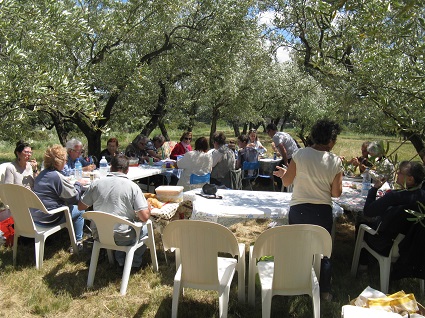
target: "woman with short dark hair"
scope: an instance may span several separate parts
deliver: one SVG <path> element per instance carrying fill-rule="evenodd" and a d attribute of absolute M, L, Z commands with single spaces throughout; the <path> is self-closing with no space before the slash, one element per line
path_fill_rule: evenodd
<path fill-rule="evenodd" d="M 294 153 L 287 169 L 280 167 L 274 174 L 282 179 L 283 185 L 288 186 L 294 183 L 294 188 L 290 204 L 289 219 L 288 217 L 289 224 L 312 224 L 321 226 L 331 233 L 333 223 L 332 206 L 332 197 L 339 197 L 342 192 L 342 178 L 343 172 L 341 158 L 331 152 L 341 131 L 339 124 L 329 120 L 318 120 L 311 130 L 310 137 L 313 143 L 310 147 L 300 149 Z M 323 298 L 327 300 L 331 299 L 330 291 L 331 271 L 331 265 L 328 258 L 323 258 L 320 279 L 320 290 Z"/>
<path fill-rule="evenodd" d="M 199 137 L 195 142 L 195 150 L 186 153 L 177 163 L 178 168 L 184 169 L 183 170 L 177 185 L 184 186 L 184 191 L 190 190 L 190 175 L 192 174 L 203 175 L 207 173 L 211 173 L 212 167 L 212 158 L 208 151 L 209 146 L 206 137 Z M 202 187 L 203 184 L 199 184 L 195 186 Z"/>
<path fill-rule="evenodd" d="M 33 189 L 35 177 L 38 175 L 37 161 L 35 159 L 31 159 L 32 153 L 31 145 L 21 140 L 16 143 L 16 147 L 14 152 L 16 159 L 7 166 L 5 172 L 5 176 L 4 183 L 9 184 L 14 184 L 21 185 L 30 189 Z"/>

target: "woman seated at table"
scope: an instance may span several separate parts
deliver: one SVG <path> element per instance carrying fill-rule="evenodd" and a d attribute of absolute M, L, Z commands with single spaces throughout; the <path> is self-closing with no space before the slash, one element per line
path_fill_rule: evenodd
<path fill-rule="evenodd" d="M 21 185 L 29 189 L 33 189 L 34 183 L 34 179 L 38 174 L 37 162 L 35 159 L 31 159 L 32 153 L 31 148 L 29 144 L 23 141 L 18 141 L 15 148 L 14 152 L 16 159 L 7 166 L 5 172 L 5 176 L 4 183 L 9 184 L 14 184 Z"/>
<path fill-rule="evenodd" d="M 204 137 L 199 137 L 195 142 L 195 150 L 187 153 L 177 162 L 178 169 L 183 169 L 179 180 L 177 184 L 179 186 L 184 186 L 184 191 L 187 191 L 191 189 L 190 184 L 190 175 L 192 174 L 203 175 L 211 172 L 212 168 L 212 156 L 208 152 L 209 147 L 207 139 Z M 195 185 L 200 187 L 204 184 Z"/>
<path fill-rule="evenodd" d="M 238 136 L 238 148 L 239 146 L 238 154 L 236 162 L 236 169 L 238 169 L 242 168 L 243 164 L 243 162 L 247 161 L 248 162 L 257 162 L 258 160 L 258 153 L 256 149 L 248 145 L 249 139 L 247 135 L 242 135 Z"/>
<path fill-rule="evenodd" d="M 144 164 L 148 162 L 149 162 L 149 157 L 146 146 L 149 141 L 149 139 L 145 136 L 141 134 L 140 134 L 135 137 L 135 138 L 127 147 L 125 151 L 125 155 L 130 158 L 138 158 L 140 164 Z"/>
<path fill-rule="evenodd" d="M 248 136 L 249 138 L 248 147 L 251 147 L 257 150 L 259 154 L 263 154 L 263 153 L 267 152 L 267 150 L 262 144 L 258 138 L 258 137 L 256 129 L 250 129 Z"/>
<path fill-rule="evenodd" d="M 211 178 L 210 183 L 229 188 L 231 187 L 231 180 L 230 171 L 235 169 L 235 157 L 233 151 L 227 147 L 225 143 L 226 137 L 223 132 L 215 132 L 213 135 L 213 142 L 214 148 L 212 152 L 211 152 L 213 160 L 213 166 L 211 174 Z"/>
<path fill-rule="evenodd" d="M 192 140 L 192 132 L 187 131 L 182 134 L 182 135 L 180 139 L 180 142 L 175 145 L 170 155 L 170 159 L 177 160 L 177 156 L 181 156 L 190 151 L 192 151 L 192 148 L 190 144 Z"/>
<path fill-rule="evenodd" d="M 104 156 L 108 163 L 110 163 L 111 159 L 118 154 L 119 154 L 118 149 L 119 145 L 118 140 L 117 138 L 109 138 L 107 142 L 107 148 L 101 151 L 99 160 L 100 159 Z"/>
<path fill-rule="evenodd" d="M 61 173 L 67 160 L 67 152 L 65 148 L 60 145 L 54 145 L 46 150 L 44 156 L 44 170 L 36 177 L 33 191 L 40 199 L 48 210 L 56 209 L 62 206 L 68 206 L 71 213 L 78 248 L 82 250 L 82 243 L 84 220 L 82 215 L 85 212 L 78 210 L 77 204 L 80 198 L 82 188 L 85 183 L 83 180 L 77 181 L 73 184 L 68 178 Z M 35 223 L 39 225 L 53 225 L 65 222 L 65 217 L 63 212 L 52 214 L 46 214 L 38 210 L 32 210 L 31 214 Z"/>
<path fill-rule="evenodd" d="M 164 136 L 160 134 L 153 137 L 153 139 L 147 143 L 146 147 L 149 157 L 153 158 L 154 162 L 160 161 L 162 159 L 166 159 L 161 156 L 163 156 L 163 152 L 159 153 L 159 151 L 165 142 L 165 138 Z"/>

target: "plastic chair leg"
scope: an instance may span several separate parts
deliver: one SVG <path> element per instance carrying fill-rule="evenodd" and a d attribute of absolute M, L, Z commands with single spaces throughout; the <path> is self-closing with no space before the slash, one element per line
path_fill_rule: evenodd
<path fill-rule="evenodd" d="M 388 293 L 389 285 L 389 280 L 391 263 L 391 259 L 389 258 L 387 259 L 385 259 L 379 260 L 380 270 L 380 288 L 382 292 L 386 294 Z"/>
<path fill-rule="evenodd" d="M 262 316 L 263 318 L 270 317 L 271 311 L 272 290 L 263 290 L 262 288 Z"/>
<path fill-rule="evenodd" d="M 91 258 L 89 270 L 87 283 L 87 287 L 92 287 L 93 285 L 94 280 L 97 267 L 98 260 L 99 256 L 100 249 L 99 244 L 97 241 L 94 241 Z"/>
<path fill-rule="evenodd" d="M 18 243 L 19 233 L 18 235 L 15 231 L 14 239 L 13 252 L 13 265 L 15 268 L 16 264 L 17 252 L 18 247 Z"/>
<path fill-rule="evenodd" d="M 179 297 L 182 291 L 181 280 L 181 266 L 180 266 L 176 273 L 174 281 L 173 291 L 172 308 L 172 318 L 177 318 L 178 309 L 178 305 Z"/>
<path fill-rule="evenodd" d="M 219 317 L 223 318 L 227 318 L 228 310 L 228 303 L 229 299 L 230 285 L 228 284 L 220 291 L 219 298 Z"/>
<path fill-rule="evenodd" d="M 133 248 L 126 253 L 126 257 L 124 267 L 121 285 L 120 291 L 121 295 L 125 295 L 126 293 L 127 288 L 130 274 L 133 260 L 134 254 L 135 249 Z"/>
<path fill-rule="evenodd" d="M 44 250 L 44 242 L 43 238 L 36 237 L 34 238 L 35 242 L 35 251 L 36 265 L 36 269 L 39 270 L 41 269 L 43 264 Z"/>

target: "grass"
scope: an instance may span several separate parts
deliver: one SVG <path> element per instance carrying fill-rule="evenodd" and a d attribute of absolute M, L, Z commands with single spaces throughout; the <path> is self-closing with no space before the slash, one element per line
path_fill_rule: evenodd
<path fill-rule="evenodd" d="M 41 271 L 35 270 L 34 251 L 33 244 L 19 246 L 18 255 L 18 267 L 12 268 L 12 249 L 0 247 L 0 277 L 1 285 L 0 294 L 2 301 L 0 313 L 3 317 L 98 317 L 170 317 L 172 296 L 173 280 L 175 271 L 174 254 L 168 253 L 169 265 L 166 265 L 157 236 L 157 248 L 160 267 L 158 272 L 154 272 L 150 266 L 141 271 L 131 275 L 126 296 L 120 296 L 119 291 L 121 279 L 114 266 L 109 264 L 105 258 L 99 262 L 93 289 L 86 289 L 88 270 L 87 262 L 90 257 L 89 251 L 76 255 L 71 255 L 66 252 L 66 248 L 69 244 L 66 232 L 62 231 L 49 238 L 45 252 L 45 261 Z M 368 285 L 379 289 L 379 272 L 377 264 L 371 268 L 369 274 L 355 278 L 350 276 L 350 269 L 354 243 L 354 229 L 349 215 L 339 218 L 337 225 L 337 234 L 333 251 L 333 291 L 334 299 L 331 303 L 321 302 L 322 317 L 340 317 L 341 307 L 357 296 Z M 184 296 L 179 299 L 179 317 L 218 317 L 218 298 L 216 292 L 187 289 Z M 307 296 L 293 296 L 289 297 L 275 296 L 272 303 L 272 316 L 291 317 L 312 317 L 312 308 L 311 299 Z M 261 317 L 261 308 L 260 293 L 258 284 L 256 290 L 256 308 L 237 303 L 237 278 L 235 277 L 232 285 L 229 306 L 229 317 Z M 240 242 L 245 243 L 247 248 L 267 226 L 268 220 L 250 220 L 230 227 Z M 413 292 L 418 300 L 423 303 L 425 299 L 419 292 L 419 284 L 416 280 L 406 279 L 390 283 L 390 292 L 395 292 L 402 289 L 406 292 Z M 149 258 L 148 252 L 145 257 Z"/>
<path fill-rule="evenodd" d="M 115 267 L 111 265 L 105 260 L 99 262 L 93 289 L 86 289 L 88 270 L 87 264 L 91 254 L 87 252 L 71 256 L 67 251 L 69 240 L 65 231 L 51 236 L 46 243 L 44 267 L 39 271 L 35 270 L 34 244 L 19 245 L 17 268 L 12 267 L 12 248 L 0 247 L 0 295 L 2 302 L 0 313 L 3 317 L 124 317 L 170 317 L 173 285 L 173 279 L 175 272 L 174 256 L 169 254 L 170 265 L 166 265 L 163 253 L 157 241 L 158 258 L 160 266 L 159 272 L 154 272 L 150 266 L 143 270 L 131 275 L 126 296 L 122 297 L 119 293 L 121 275 L 116 273 Z M 332 291 L 335 300 L 329 303 L 321 302 L 322 317 L 340 317 L 341 307 L 360 294 L 367 285 L 379 289 L 379 268 L 377 264 L 371 268 L 368 274 L 355 278 L 349 274 L 354 247 L 354 231 L 352 217 L 348 214 L 338 220 L 336 238 L 332 256 L 333 264 L 333 274 Z M 188 289 L 179 301 L 179 317 L 218 317 L 218 299 L 215 292 Z M 307 296 L 297 296 L 289 297 L 275 296 L 272 303 L 272 316 L 291 317 L 312 317 L 312 308 L 311 299 Z M 261 305 L 259 287 L 256 288 L 256 304 L 255 308 L 237 302 L 237 280 L 235 276 L 232 286 L 229 305 L 228 317 L 261 317 Z M 251 220 L 230 227 L 240 242 L 245 243 L 247 248 L 267 228 L 268 220 Z M 363 141 L 370 138 L 363 136 L 341 135 L 333 152 L 348 158 L 360 155 L 360 147 Z M 416 280 L 406 279 L 390 283 L 390 292 L 395 292 L 402 289 L 406 292 L 413 292 L 419 302 L 425 303 L 425 297 L 419 293 L 419 284 Z M 0 162 L 13 160 L 13 145 L 0 141 Z M 400 160 L 409 160 L 416 153 L 410 143 L 405 143 L 397 152 Z M 53 135 L 49 142 L 39 142 L 34 149 L 36 159 L 40 162 L 45 148 L 50 144 L 57 143 Z M 121 150 L 131 141 L 134 135 L 120 135 Z M 390 149 L 394 149 L 401 143 L 396 139 L 378 137 L 374 139 L 390 140 Z M 261 132 L 259 140 L 270 149 L 270 138 Z M 178 140 L 180 133 L 171 134 L 172 140 Z M 199 133 L 195 131 L 194 138 L 205 135 L 205 131 Z M 230 130 L 224 130 L 227 135 L 231 135 Z"/>

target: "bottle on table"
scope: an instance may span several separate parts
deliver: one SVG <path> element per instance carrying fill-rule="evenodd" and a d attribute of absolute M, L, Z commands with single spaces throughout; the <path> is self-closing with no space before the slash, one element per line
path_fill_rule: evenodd
<path fill-rule="evenodd" d="M 105 157 L 106 156 L 102 156 L 102 158 L 99 163 L 99 167 L 100 177 L 106 177 L 108 170 L 108 163 Z"/>
<path fill-rule="evenodd" d="M 76 180 L 80 180 L 81 179 L 83 175 L 82 172 L 82 165 L 79 158 L 78 157 L 75 163 L 74 175 Z"/>
<path fill-rule="evenodd" d="M 370 188 L 371 188 L 371 177 L 369 172 L 369 168 L 366 168 L 364 172 L 363 173 L 362 188 L 361 192 L 361 196 L 366 197 Z"/>

